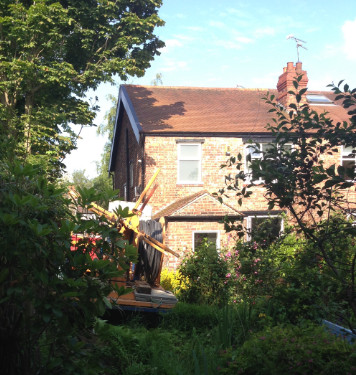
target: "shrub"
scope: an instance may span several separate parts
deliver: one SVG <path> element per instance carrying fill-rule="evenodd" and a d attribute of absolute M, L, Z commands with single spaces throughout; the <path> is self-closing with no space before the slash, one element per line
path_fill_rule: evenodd
<path fill-rule="evenodd" d="M 88 340 L 95 317 L 103 313 L 109 303 L 105 297 L 114 289 L 109 281 L 112 277 L 119 276 L 124 271 L 118 271 L 117 264 L 125 265 L 122 249 L 126 246 L 125 256 L 132 255 L 133 247 L 127 246 L 117 229 L 105 224 L 104 218 L 84 221 L 69 211 L 70 200 L 65 198 L 65 191 L 48 181 L 41 168 L 17 163 L 13 165 L 0 164 L 0 238 L 1 242 L 0 251 L 1 266 L 0 271 L 0 361 L 4 373 L 11 374 L 64 373 L 87 374 L 96 373 L 94 366 L 84 366 L 87 362 L 85 353 L 90 350 Z M 85 233 L 101 233 L 101 240 L 97 240 L 95 245 L 89 241 L 80 243 L 76 251 L 71 251 L 71 231 Z M 89 204 L 95 195 L 92 191 L 83 192 L 80 199 L 83 206 Z M 98 248 L 111 259 L 104 260 L 103 255 L 98 254 L 100 259 L 92 260 L 89 253 Z"/>
<path fill-rule="evenodd" d="M 226 281 L 232 290 L 233 299 L 239 301 L 248 301 L 252 302 L 263 299 L 268 302 L 268 308 L 273 312 L 274 316 L 279 318 L 283 316 L 294 323 L 304 319 L 312 319 L 317 320 L 322 318 L 334 316 L 343 309 L 341 292 L 337 283 L 330 277 L 328 269 L 320 258 L 316 256 L 311 244 L 307 241 L 297 238 L 293 235 L 288 235 L 268 245 L 264 243 L 250 242 L 238 242 L 235 249 L 224 256 L 229 267 L 229 271 L 226 276 Z M 341 240 L 340 244 L 346 242 Z"/>
<path fill-rule="evenodd" d="M 160 285 L 165 289 L 172 292 L 176 295 L 177 298 L 179 298 L 181 290 L 183 290 L 187 289 L 186 281 L 179 271 L 174 271 L 167 269 L 163 269 L 161 273 L 160 280 Z"/>
<path fill-rule="evenodd" d="M 202 304 L 215 304 L 221 306 L 227 303 L 229 298 L 229 291 L 225 282 L 225 278 L 228 271 L 227 263 L 217 250 L 215 245 L 205 240 L 201 245 L 197 247 L 193 253 L 184 258 L 180 267 L 179 271 L 183 278 L 181 282 L 187 285 L 186 289 L 180 289 L 180 297 L 184 302 Z"/>
<path fill-rule="evenodd" d="M 218 323 L 218 307 L 214 306 L 201 306 L 194 304 L 190 304 L 182 302 L 178 302 L 176 306 L 171 310 L 167 313 L 163 315 L 162 327 L 174 329 L 191 332 L 194 329 L 201 331 L 214 328 Z"/>
<path fill-rule="evenodd" d="M 356 373 L 356 347 L 326 332 L 324 328 L 319 326 L 308 326 L 304 327 L 290 326 L 275 326 L 254 334 L 239 348 L 221 353 L 222 362 L 219 374 L 263 375 L 308 374 L 326 374 L 343 375 Z"/>

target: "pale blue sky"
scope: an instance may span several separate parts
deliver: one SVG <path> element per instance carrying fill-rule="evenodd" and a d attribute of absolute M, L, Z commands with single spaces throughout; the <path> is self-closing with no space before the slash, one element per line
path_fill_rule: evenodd
<path fill-rule="evenodd" d="M 157 29 L 157 33 L 166 44 L 143 78 L 129 78 L 129 83 L 146 85 L 151 83 L 157 73 L 162 73 L 164 86 L 177 86 L 234 87 L 238 85 L 248 88 L 275 88 L 279 76 L 288 61 L 297 62 L 297 53 L 294 40 L 285 38 L 290 34 L 305 41 L 306 50 L 300 48 L 300 60 L 308 73 L 310 89 L 325 90 L 328 83 L 345 79 L 352 87 L 356 87 L 356 0 L 287 0 L 283 1 L 275 0 L 219 0 L 164 0 L 159 14 L 166 22 L 165 26 Z M 83 139 L 79 141 L 78 148 L 66 160 L 69 173 L 76 169 L 85 169 L 89 178 L 96 175 L 95 161 L 99 161 L 105 139 L 97 136 L 94 129 L 84 129 L 82 133 Z M 106 94 L 118 95 L 118 86 L 102 85 L 94 95 L 98 96 L 101 109 L 96 120 L 98 124 L 102 122 L 105 113 L 110 105 Z"/>

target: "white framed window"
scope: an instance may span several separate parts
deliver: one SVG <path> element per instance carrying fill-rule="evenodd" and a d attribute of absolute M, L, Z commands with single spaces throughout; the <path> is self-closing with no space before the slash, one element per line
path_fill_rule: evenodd
<path fill-rule="evenodd" d="M 254 160 L 261 160 L 263 157 L 263 153 L 267 151 L 268 149 L 272 147 L 269 143 L 260 143 L 256 144 L 250 144 L 245 146 L 245 172 L 248 178 L 248 182 L 252 182 L 256 184 L 262 183 L 264 182 L 261 178 L 257 179 L 253 179 L 251 165 Z M 248 155 L 250 155 L 250 160 L 248 160 Z"/>
<path fill-rule="evenodd" d="M 264 158 L 264 153 L 273 148 L 273 143 L 261 142 L 257 144 L 250 144 L 245 146 L 245 169 L 247 177 L 247 183 L 251 182 L 255 184 L 260 184 L 265 182 L 262 178 L 254 179 L 253 180 L 251 165 L 254 160 L 260 160 Z M 291 153 L 293 150 L 293 144 L 287 143 L 282 146 L 278 146 L 279 152 L 283 146 L 284 151 Z M 251 160 L 248 160 L 248 155 L 251 155 Z"/>
<path fill-rule="evenodd" d="M 201 180 L 201 143 L 177 143 L 178 151 L 178 175 L 177 182 L 180 184 L 198 184 L 202 183 Z"/>
<path fill-rule="evenodd" d="M 352 211 L 348 214 L 347 215 L 347 219 L 352 221 L 352 226 L 356 227 L 356 211 Z"/>
<path fill-rule="evenodd" d="M 356 149 L 354 149 L 350 146 L 348 147 L 342 146 L 341 149 L 341 166 L 342 166 L 346 169 L 351 169 L 353 168 L 355 174 L 356 172 Z M 345 179 L 350 180 L 350 177 L 345 174 L 344 177 Z"/>
<path fill-rule="evenodd" d="M 282 232 L 283 234 L 284 228 L 284 223 L 283 218 L 279 215 L 268 215 L 260 214 L 258 215 L 252 215 L 246 217 L 247 241 L 255 240 L 254 239 L 256 232 L 259 234 L 259 237 L 263 237 L 263 233 L 265 232 L 265 239 L 274 239 L 279 237 Z"/>
<path fill-rule="evenodd" d="M 193 231 L 192 234 L 192 247 L 193 251 L 206 240 L 214 244 L 215 244 L 217 249 L 220 249 L 220 231 L 208 230 L 204 230 L 206 231 Z"/>

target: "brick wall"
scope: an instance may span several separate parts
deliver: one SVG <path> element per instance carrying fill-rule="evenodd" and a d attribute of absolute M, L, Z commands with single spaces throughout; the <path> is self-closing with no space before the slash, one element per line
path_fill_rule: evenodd
<path fill-rule="evenodd" d="M 135 194 L 135 187 L 138 186 L 143 188 L 143 175 L 142 170 L 144 157 L 143 150 L 143 142 L 138 143 L 134 134 L 127 115 L 125 111 L 124 113 L 118 139 L 119 148 L 118 146 L 115 162 L 114 185 L 114 189 L 120 189 L 120 197 L 124 199 L 124 184 L 127 184 L 128 194 L 128 200 L 133 201 L 136 199 Z M 127 164 L 128 162 L 133 164 L 133 181 L 129 181 L 128 185 Z M 128 139 L 128 150 L 127 147 L 127 137 Z"/>
<path fill-rule="evenodd" d="M 168 246 L 174 249 L 180 253 L 181 257 L 177 258 L 172 255 L 166 256 L 164 258 L 163 266 L 172 269 L 177 269 L 184 255 L 190 253 L 192 250 L 192 233 L 195 231 L 219 231 L 220 235 L 220 246 L 222 250 L 227 249 L 233 246 L 236 240 L 233 235 L 224 231 L 223 224 L 211 221 L 212 222 L 206 221 L 169 221 L 167 224 L 167 232 L 165 242 Z"/>
<path fill-rule="evenodd" d="M 220 165 L 224 164 L 229 157 L 226 153 L 228 149 L 231 155 L 236 155 L 239 153 L 244 153 L 244 144 L 241 138 L 203 137 L 196 138 L 186 137 L 192 140 L 205 140 L 202 144 L 202 184 L 197 185 L 193 184 L 177 184 L 177 177 L 178 153 L 177 140 L 182 140 L 182 137 L 167 137 L 147 136 L 145 142 L 145 155 L 149 155 L 146 165 L 146 184 L 158 166 L 161 170 L 157 178 L 159 186 L 150 202 L 153 207 L 153 211 L 156 212 L 169 204 L 173 201 L 205 189 L 212 193 L 225 186 L 225 177 L 229 172 L 233 177 L 236 173 L 236 168 L 228 168 L 220 169 Z M 266 202 L 263 196 L 263 188 L 258 186 L 255 189 L 257 193 L 256 198 L 252 202 L 247 199 L 241 207 L 237 205 L 237 201 L 233 198 L 229 199 L 228 203 L 239 210 L 262 210 L 266 209 Z"/>
<path fill-rule="evenodd" d="M 181 141 L 184 137 L 166 137 L 146 135 L 144 143 L 138 144 L 130 126 L 128 126 L 129 121 L 125 114 L 119 140 L 121 146 L 118 150 L 116 157 L 115 187 L 122 189 L 122 185 L 127 181 L 125 162 L 126 158 L 126 138 L 125 133 L 127 128 L 129 133 L 129 157 L 134 163 L 134 186 L 138 185 L 145 186 L 157 168 L 161 169 L 156 181 L 159 186 L 150 201 L 154 214 L 174 201 L 205 189 L 212 193 L 225 186 L 225 177 L 229 172 L 233 176 L 237 173 L 235 168 L 228 168 L 220 169 L 220 165 L 225 163 L 228 158 L 227 151 L 232 155 L 245 152 L 245 144 L 241 138 L 206 137 L 186 137 L 190 140 L 202 141 L 202 183 L 197 185 L 193 184 L 177 184 L 178 146 L 176 141 Z M 223 225 L 217 222 L 207 221 L 169 221 L 166 230 L 166 244 L 174 250 L 183 253 L 191 250 L 192 244 L 192 232 L 198 230 L 220 230 L 222 248 L 228 243 L 233 244 L 232 236 L 223 232 Z M 267 209 L 263 185 L 256 185 L 253 189 L 254 194 L 252 198 L 244 200 L 242 206 L 238 205 L 236 200 L 233 196 L 225 202 L 239 211 L 262 211 Z M 217 207 L 207 198 L 203 198 L 197 206 L 193 203 L 182 210 L 181 215 L 205 215 L 218 214 Z M 339 164 L 341 159 L 340 152 L 332 155 L 325 155 L 325 165 Z M 164 265 L 171 268 L 176 268 L 181 261 L 172 256 L 165 258 Z M 356 202 L 356 194 L 354 190 L 349 194 L 350 201 Z M 142 185 L 142 167 L 145 168 L 145 180 Z M 130 200 L 134 201 L 133 188 L 130 188 Z M 143 165 L 138 162 L 139 158 L 143 161 Z"/>

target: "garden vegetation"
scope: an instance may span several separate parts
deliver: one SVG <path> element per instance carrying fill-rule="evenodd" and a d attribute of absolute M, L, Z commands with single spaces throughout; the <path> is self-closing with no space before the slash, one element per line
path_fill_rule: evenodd
<path fill-rule="evenodd" d="M 85 98 L 85 92 L 117 74 L 122 80 L 131 75 L 142 75 L 163 44 L 154 34 L 155 27 L 164 24 L 157 14 L 161 1 L 127 1 L 24 0 L 2 2 L 0 6 L 0 122 L 0 373 L 26 375 L 45 374 L 226 374 L 356 374 L 356 346 L 328 333 L 320 323 L 325 318 L 354 329 L 356 322 L 355 268 L 356 264 L 355 228 L 347 216 L 352 208 L 347 192 L 354 188 L 355 167 L 324 166 L 322 156 L 340 146 L 355 148 L 356 92 L 345 85 L 331 87 L 350 111 L 350 123 L 335 124 L 324 114 L 318 114 L 299 104 L 304 93 L 295 81 L 297 103 L 289 113 L 279 106 L 271 95 L 266 98 L 277 118 L 268 128 L 276 138 L 262 159 L 250 162 L 255 178 L 264 180 L 270 209 L 274 207 L 287 211 L 298 229 L 276 237 L 268 236 L 268 226 L 257 233 L 250 233 L 251 241 L 244 241 L 245 232 L 242 223 L 226 222 L 226 228 L 242 235 L 232 248 L 218 250 L 206 241 L 192 254 L 186 257 L 177 273 L 162 272 L 162 284 L 175 292 L 180 301 L 171 312 L 149 318 L 136 315 L 115 326 L 107 323 L 119 317 L 104 313 L 112 306 L 106 297 L 113 289 L 122 294 L 109 280 L 124 273 L 128 262 L 135 261 L 136 252 L 103 217 L 83 221 L 76 213 L 76 206 L 90 206 L 91 202 L 104 200 L 104 196 L 93 189 L 80 189 L 77 202 L 70 199 L 59 181 L 63 171 L 63 157 L 75 147 L 75 136 L 72 126 L 92 125 L 95 108 Z M 233 192 L 241 199 L 250 199 L 252 186 L 243 187 L 228 179 L 231 183 L 217 194 L 222 199 L 228 199 L 226 192 Z M 240 155 L 229 160 L 228 165 L 237 167 L 239 179 L 245 181 Z M 70 247 L 72 232 L 89 234 L 74 249 Z M 94 261 L 89 253 L 96 248 L 101 250 Z M 128 210 L 118 210 L 117 214 L 125 218 Z M 89 238 L 98 233 L 95 245 Z M 291 143 L 296 146 L 291 149 L 282 147 Z"/>

